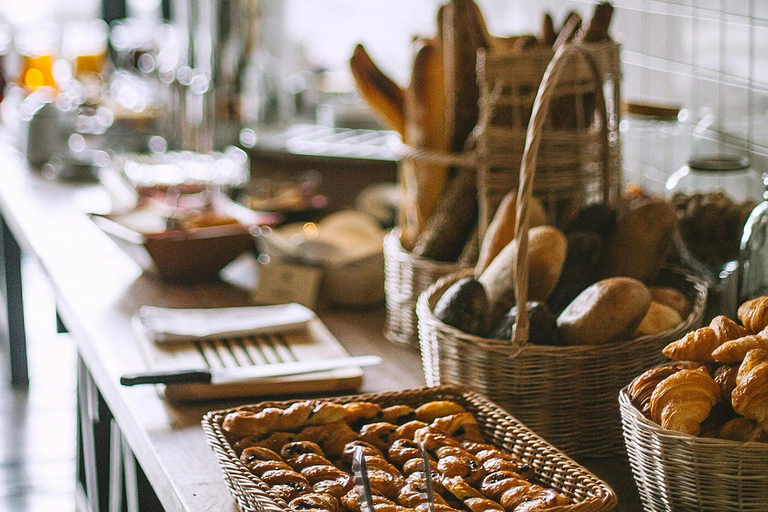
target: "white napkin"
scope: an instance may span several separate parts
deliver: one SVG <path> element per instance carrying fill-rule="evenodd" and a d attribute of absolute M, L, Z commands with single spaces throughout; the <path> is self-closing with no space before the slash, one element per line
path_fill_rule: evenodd
<path fill-rule="evenodd" d="M 317 316 L 313 311 L 297 303 L 280 305 L 228 308 L 198 309 L 175 309 L 147 306 L 141 306 L 138 316 L 149 340 L 160 344 L 186 342 L 203 339 L 214 339 L 230 337 L 277 333 L 306 329 L 308 322 Z"/>

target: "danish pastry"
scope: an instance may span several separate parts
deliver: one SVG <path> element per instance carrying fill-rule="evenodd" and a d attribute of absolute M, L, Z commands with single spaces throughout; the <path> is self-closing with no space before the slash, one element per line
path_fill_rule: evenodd
<path fill-rule="evenodd" d="M 420 453 L 418 443 L 410 439 L 404 438 L 395 440 L 389 448 L 388 451 L 389 457 L 392 462 L 402 468 L 405 463 L 410 460 L 419 457 Z"/>
<path fill-rule="evenodd" d="M 427 423 L 418 420 L 414 420 L 408 422 L 401 425 L 395 430 L 395 434 L 398 439 L 403 438 L 409 439 L 413 439 L 415 431 L 428 425 Z"/>
<path fill-rule="evenodd" d="M 437 418 L 431 424 L 431 426 L 460 441 L 482 442 L 483 438 L 476 420 L 472 414 L 467 412 L 463 412 Z"/>
<path fill-rule="evenodd" d="M 701 424 L 709 415 L 712 408 L 719 399 L 721 394 L 720 387 L 704 368 L 698 369 L 684 369 L 662 380 L 657 386 L 652 395 L 650 403 L 651 419 L 664 428 L 696 436 L 701 430 Z"/>
<path fill-rule="evenodd" d="M 436 418 L 459 413 L 465 411 L 464 407 L 457 403 L 452 401 L 432 401 L 419 406 L 415 411 L 416 419 L 428 423 L 433 422 Z"/>
<path fill-rule="evenodd" d="M 381 416 L 381 407 L 377 404 L 370 402 L 350 402 L 342 406 L 344 410 L 344 421 L 348 424 L 352 425 L 365 422 L 378 421 Z"/>
<path fill-rule="evenodd" d="M 383 452 L 371 444 L 361 440 L 354 440 L 345 444 L 341 457 L 342 461 L 349 467 L 351 467 L 354 455 L 358 448 L 362 448 L 364 456 L 383 456 Z"/>
<path fill-rule="evenodd" d="M 315 405 L 312 401 L 296 402 L 283 411 L 273 426 L 273 430 L 286 431 L 295 431 L 302 427 L 305 423 L 314 409 Z"/>
<path fill-rule="evenodd" d="M 360 438 L 365 441 L 386 452 L 391 444 L 396 440 L 396 436 L 395 431 L 397 426 L 390 423 L 382 422 L 366 424 L 360 430 Z"/>
<path fill-rule="evenodd" d="M 289 503 L 290 510 L 303 511 L 316 511 L 339 512 L 340 507 L 338 499 L 328 494 L 314 492 L 303 495 L 296 498 Z"/>
<path fill-rule="evenodd" d="M 380 421 L 399 425 L 414 420 L 416 416 L 416 412 L 412 407 L 404 405 L 396 405 L 382 409 L 381 414 Z"/>

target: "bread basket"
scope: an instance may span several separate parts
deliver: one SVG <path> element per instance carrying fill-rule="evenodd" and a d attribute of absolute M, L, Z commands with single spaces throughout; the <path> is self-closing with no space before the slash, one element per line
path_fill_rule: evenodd
<path fill-rule="evenodd" d="M 415 406 L 434 400 L 450 400 L 458 402 L 475 415 L 484 436 L 492 444 L 524 460 L 533 466 L 539 479 L 545 485 L 553 488 L 571 500 L 571 505 L 549 509 L 558 512 L 595 512 L 611 510 L 618 503 L 614 491 L 606 484 L 535 434 L 511 416 L 479 394 L 454 386 L 441 386 L 391 392 L 330 398 L 326 400 L 337 403 L 346 403 L 356 401 L 369 401 L 385 406 L 400 404 Z M 225 415 L 234 409 L 208 412 L 201 422 L 209 443 L 216 455 L 231 493 L 242 510 L 248 512 L 282 512 L 290 510 L 283 500 L 271 494 L 269 486 L 247 470 L 234 451 L 221 428 Z M 266 402 L 250 407 L 254 411 L 269 407 L 287 408 L 293 401 L 281 402 Z"/>
<path fill-rule="evenodd" d="M 384 239 L 385 294 L 386 304 L 385 336 L 389 341 L 405 345 L 415 350 L 419 348 L 418 333 L 418 321 L 416 313 L 416 305 L 419 295 L 439 278 L 465 268 L 461 263 L 452 263 L 440 262 L 418 257 L 403 248 L 400 242 L 400 233 L 398 228 L 388 233 Z"/>
<path fill-rule="evenodd" d="M 444 292 L 457 280 L 472 275 L 470 270 L 451 274 L 439 280 L 420 296 L 417 307 L 421 353 L 426 380 L 429 385 L 448 384 L 464 384 L 481 393 L 509 411 L 556 446 L 573 456 L 612 456 L 623 449 L 617 399 L 620 389 L 639 373 L 661 362 L 661 347 L 701 324 L 708 289 L 702 281 L 679 270 L 667 269 L 661 274 L 657 284 L 676 288 L 685 294 L 693 306 L 693 312 L 675 329 L 653 336 L 647 336 L 600 346 L 548 346 L 528 344 L 528 319 L 524 308 L 520 309 L 512 341 L 488 339 L 465 333 L 440 321 L 433 313 L 435 305 Z M 577 44 L 562 46 L 548 68 L 537 97 L 528 131 L 525 154 L 521 170 L 516 232 L 520 244 L 515 273 L 515 295 L 520 303 L 525 303 L 528 295 L 527 269 L 528 211 L 540 138 L 553 86 L 571 56 L 580 55 L 591 65 L 598 95 L 597 110 L 601 117 L 603 137 L 607 138 L 606 113 L 599 74 L 588 52 Z M 610 192 L 608 154 L 603 146 L 604 199 Z"/>
<path fill-rule="evenodd" d="M 696 437 L 665 429 L 648 419 L 631 404 L 627 386 L 620 391 L 619 400 L 625 442 L 635 480 L 645 510 L 651 512 L 682 510 L 695 510 L 705 512 L 768 511 L 768 443 L 744 443 L 727 440 Z"/>

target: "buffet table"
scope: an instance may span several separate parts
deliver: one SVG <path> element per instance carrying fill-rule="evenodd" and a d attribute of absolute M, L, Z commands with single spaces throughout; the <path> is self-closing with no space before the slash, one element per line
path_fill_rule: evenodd
<path fill-rule="evenodd" d="M 151 510 L 184 511 L 237 510 L 199 422 L 205 412 L 255 400 L 219 401 L 190 405 L 170 404 L 152 386 L 120 387 L 120 375 L 147 369 L 131 328 L 131 317 L 141 305 L 196 308 L 250 305 L 254 258 L 243 258 L 225 273 L 225 280 L 191 286 L 171 285 L 144 274 L 84 213 L 105 212 L 112 208 L 109 192 L 97 183 L 70 184 L 47 180 L 29 168 L 7 139 L 0 143 L 3 165 L 0 175 L 0 213 L 3 223 L 5 278 L 13 384 L 23 386 L 27 382 L 19 256 L 23 253 L 37 260 L 54 289 L 59 316 L 78 348 L 79 441 L 78 502 L 80 509 L 103 510 Z M 385 360 L 382 365 L 365 369 L 362 391 L 373 392 L 424 386 L 420 357 L 416 353 L 387 342 L 382 335 L 384 311 L 378 308 L 354 311 L 320 311 L 320 317 L 351 355 L 378 354 Z M 641 510 L 626 458 L 579 460 L 615 488 L 620 500 L 617 510 Z"/>

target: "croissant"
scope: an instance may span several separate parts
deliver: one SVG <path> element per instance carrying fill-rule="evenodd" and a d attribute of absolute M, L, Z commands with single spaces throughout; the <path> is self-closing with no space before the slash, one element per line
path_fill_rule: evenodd
<path fill-rule="evenodd" d="M 755 349 L 748 352 L 739 369 L 736 380 L 737 385 L 732 394 L 732 403 L 735 411 L 747 418 L 756 420 L 764 430 L 768 425 L 768 350 Z"/>
<path fill-rule="evenodd" d="M 667 366 L 653 368 L 645 372 L 633 382 L 629 389 L 629 395 L 633 405 L 645 416 L 650 418 L 650 401 L 652 394 L 659 382 L 683 369 L 691 369 L 696 368 L 700 365 L 694 362 L 683 361 Z"/>
<path fill-rule="evenodd" d="M 711 410 L 720 397 L 721 391 L 719 386 L 704 368 L 682 370 L 666 378 L 658 384 L 652 395 L 650 403 L 651 419 L 664 428 L 692 435 L 698 435 L 701 429 L 701 423 L 708 417 Z"/>
<path fill-rule="evenodd" d="M 757 333 L 765 328 L 768 324 L 768 297 L 762 296 L 745 302 L 738 308 L 738 317 L 747 329 L 753 333 Z"/>
<path fill-rule="evenodd" d="M 731 362 L 742 362 L 748 351 L 754 349 L 768 349 L 768 327 L 756 334 L 752 334 L 744 336 L 740 338 L 725 342 L 712 353 L 713 360 L 726 363 Z"/>
<path fill-rule="evenodd" d="M 687 334 L 681 339 L 671 343 L 662 350 L 663 354 L 671 359 L 707 362 L 714 361 L 712 352 L 725 342 L 745 335 L 745 329 L 723 315 L 713 318 L 709 326 L 703 327 Z"/>
<path fill-rule="evenodd" d="M 768 433 L 753 420 L 742 417 L 738 417 L 724 424 L 715 434 L 717 438 L 743 442 L 768 442 Z"/>

